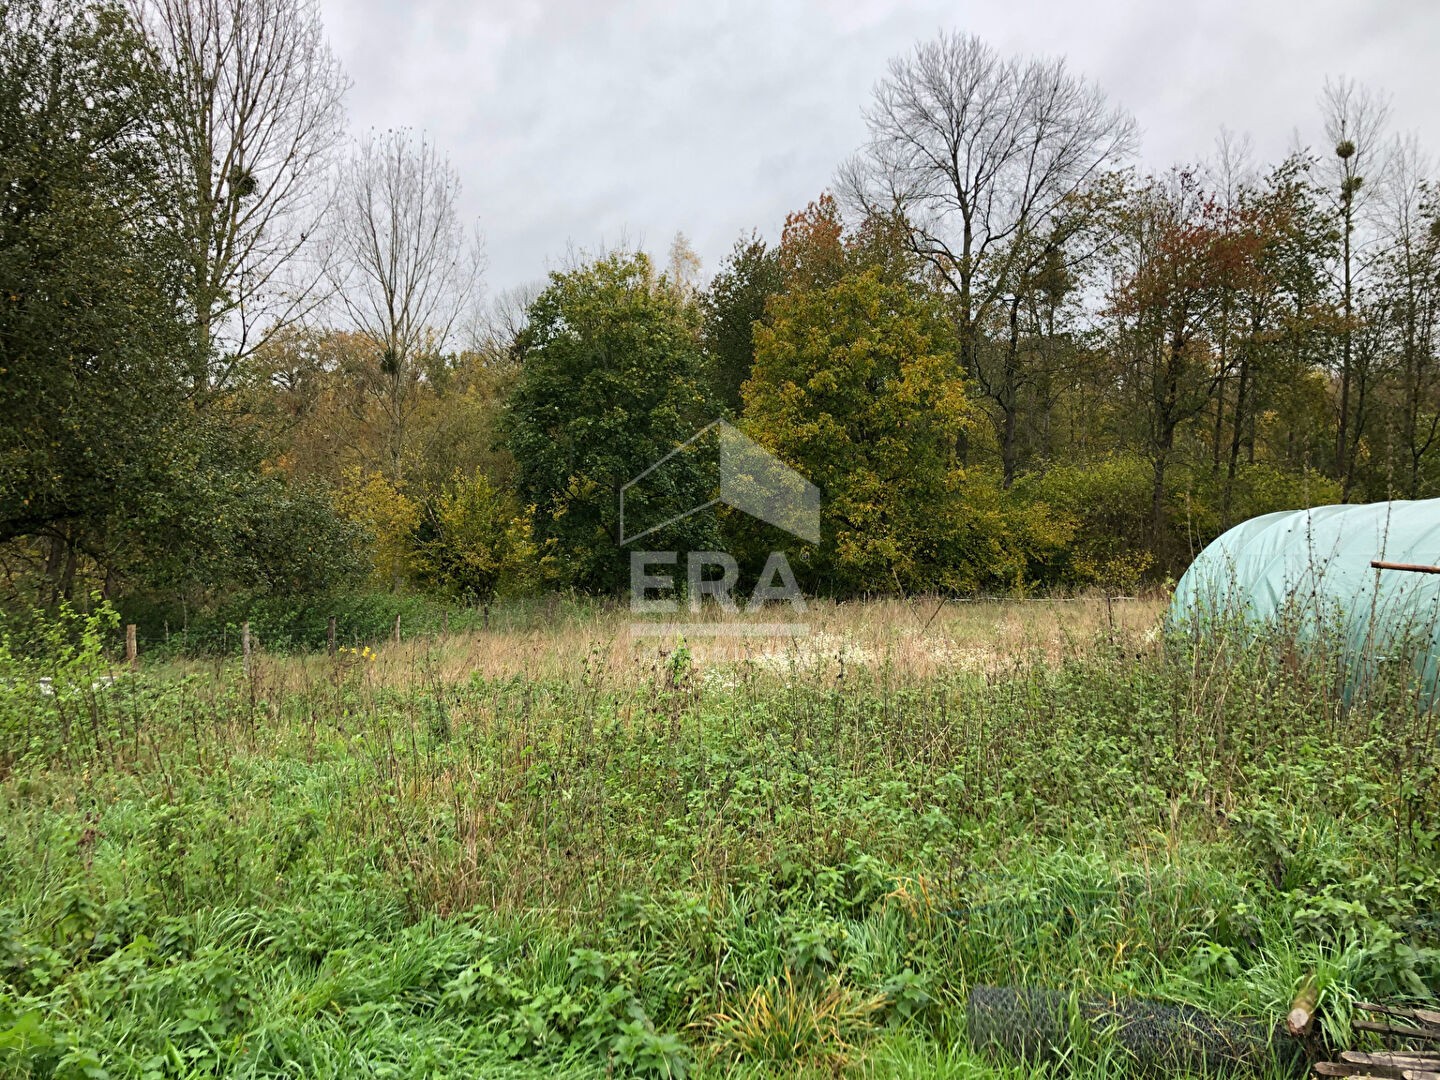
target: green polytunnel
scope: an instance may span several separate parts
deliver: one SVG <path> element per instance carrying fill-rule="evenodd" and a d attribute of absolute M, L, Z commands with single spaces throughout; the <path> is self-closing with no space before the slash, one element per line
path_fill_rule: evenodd
<path fill-rule="evenodd" d="M 1440 574 L 1412 570 L 1375 568 L 1374 561 L 1423 568 L 1440 565 L 1440 499 L 1329 506 L 1264 514 L 1230 529 L 1205 548 L 1178 582 L 1169 611 L 1170 626 L 1184 630 L 1215 623 L 1272 622 L 1294 627 L 1303 634 L 1325 633 L 1340 644 L 1353 683 L 1380 663 L 1403 657 L 1413 658 L 1421 684 L 1434 692 L 1440 646 Z"/>

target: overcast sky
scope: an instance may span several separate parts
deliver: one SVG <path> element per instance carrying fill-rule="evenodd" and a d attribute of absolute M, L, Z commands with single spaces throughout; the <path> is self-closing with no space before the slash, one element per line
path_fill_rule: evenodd
<path fill-rule="evenodd" d="M 685 231 L 711 273 L 740 233 L 755 227 L 773 238 L 788 211 L 801 207 L 829 185 L 837 166 L 863 139 L 861 110 L 890 58 L 944 28 L 976 33 L 1003 52 L 1061 54 L 1136 116 L 1142 129 L 1141 164 L 1156 169 L 1209 155 L 1221 126 L 1251 135 L 1260 158 L 1280 157 L 1296 138 L 1311 143 L 1318 130 L 1317 96 L 1326 76 L 1344 73 L 1392 96 L 1392 128 L 1416 132 L 1430 152 L 1440 151 L 1440 1 L 1420 0 L 912 0 L 660 2 L 656 0 L 322 0 L 332 42 L 353 83 L 349 104 L 353 129 L 407 126 L 427 130 L 461 172 L 466 214 L 478 220 L 486 239 L 492 292 L 540 278 L 569 247 L 587 249 L 626 238 L 663 257 L 676 230 Z"/>

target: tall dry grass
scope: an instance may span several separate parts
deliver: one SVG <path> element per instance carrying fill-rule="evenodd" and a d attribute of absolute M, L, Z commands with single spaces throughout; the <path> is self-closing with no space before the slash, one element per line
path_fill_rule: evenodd
<path fill-rule="evenodd" d="M 1090 647 L 1112 630 L 1133 636 L 1157 628 L 1166 605 L 1162 596 L 1114 599 L 1094 596 L 1063 599 L 955 601 L 932 598 L 810 602 L 802 615 L 786 614 L 786 622 L 804 627 L 799 633 L 756 634 L 752 631 L 778 623 L 774 612 L 726 615 L 713 607 L 666 618 L 665 622 L 639 620 L 621 605 L 577 615 L 559 609 L 519 627 L 418 636 L 402 642 L 375 644 L 369 675 L 374 684 L 398 688 L 424 683 L 452 684 L 477 674 L 488 679 L 514 677 L 560 681 L 588 678 L 613 686 L 650 676 L 683 646 L 695 668 L 721 678 L 727 670 L 744 669 L 761 674 L 825 677 L 857 666 L 889 672 L 894 678 L 922 680 L 958 671 L 994 675 L 1012 669 L 1018 661 L 1057 660 Z M 324 655 L 270 656 L 260 661 L 279 688 L 325 681 L 333 665 Z M 179 662 L 182 670 L 213 669 L 214 663 Z M 675 633 L 655 633 L 659 626 L 679 623 Z"/>

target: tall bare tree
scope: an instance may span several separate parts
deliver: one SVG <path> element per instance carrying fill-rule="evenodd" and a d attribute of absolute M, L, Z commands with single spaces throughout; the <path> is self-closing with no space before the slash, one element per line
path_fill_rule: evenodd
<path fill-rule="evenodd" d="M 1214 156 L 1204 169 L 1208 182 L 1224 212 L 1221 216 L 1222 226 L 1228 230 L 1239 224 L 1241 204 L 1252 196 L 1256 183 L 1251 157 L 1252 145 L 1248 136 L 1239 136 L 1223 126 L 1216 140 Z M 1215 321 L 1215 337 L 1217 349 L 1217 378 L 1212 445 L 1212 470 L 1218 473 L 1221 461 L 1221 446 L 1227 399 L 1227 387 L 1233 375 L 1237 377 L 1239 399 L 1236 404 L 1237 422 L 1244 405 L 1243 400 L 1247 384 L 1246 358 L 1241 350 L 1232 348 L 1236 327 L 1238 301 L 1233 281 L 1222 284 L 1221 306 Z"/>
<path fill-rule="evenodd" d="M 456 170 L 432 143 L 403 129 L 365 136 L 356 147 L 341 179 L 332 229 L 329 261 L 331 282 L 356 330 L 371 343 L 376 358 L 371 390 L 383 412 L 387 428 L 388 464 L 393 480 L 402 476 L 407 423 L 425 375 L 424 364 L 440 356 L 478 298 L 484 255 L 478 230 L 463 224 L 459 212 L 460 181 Z"/>
<path fill-rule="evenodd" d="M 1440 187 L 1435 183 L 1436 167 L 1413 137 L 1396 140 L 1378 201 L 1383 252 L 1379 260 L 1378 288 L 1384 297 L 1401 407 L 1391 423 L 1400 427 L 1406 474 L 1398 486 L 1409 498 L 1420 498 L 1426 457 L 1440 442 L 1440 309 Z"/>
<path fill-rule="evenodd" d="M 1136 128 L 1128 114 L 1108 104 L 1103 91 L 1069 71 L 1063 59 L 1003 57 L 975 36 L 945 33 L 892 61 L 865 114 L 869 137 L 861 152 L 841 169 L 840 190 L 868 214 L 898 214 L 907 223 L 913 246 L 955 295 L 962 363 L 970 377 L 977 377 L 985 324 L 998 322 L 998 306 L 1019 307 L 1021 293 L 1043 271 L 1055 271 L 1057 252 L 1066 252 L 1066 233 L 1082 231 L 1088 221 L 1075 202 L 1107 169 L 1130 155 Z M 989 396 L 1002 441 L 1015 432 L 1016 371 L 983 381 L 996 389 Z"/>
<path fill-rule="evenodd" d="M 323 275 L 310 247 L 327 207 L 328 175 L 344 127 L 343 96 L 348 86 L 324 34 L 317 0 L 130 0 L 145 32 L 154 64 L 166 75 L 165 146 L 170 170 L 188 195 L 180 210 L 189 247 L 185 273 L 199 341 L 200 368 L 192 376 L 197 395 L 227 386 L 237 366 L 272 334 L 302 318 L 314 304 Z"/>
<path fill-rule="evenodd" d="M 544 289 L 544 281 L 534 281 L 507 288 L 489 296 L 482 308 L 478 309 L 465 332 L 469 351 L 477 355 L 485 366 L 499 370 L 508 370 L 518 366 L 518 341 L 529 320 L 529 309 Z"/>
<path fill-rule="evenodd" d="M 1357 363 L 1356 340 L 1356 297 L 1364 236 L 1357 236 L 1357 226 L 1363 223 L 1365 205 L 1382 168 L 1388 102 L 1347 78 L 1326 81 L 1321 97 L 1325 137 L 1331 148 L 1329 194 L 1341 236 L 1341 252 L 1336 274 L 1340 297 L 1341 316 L 1335 461 L 1336 477 L 1342 480 L 1342 493 L 1347 499 L 1354 479 L 1354 454 L 1363 432 L 1366 374 Z M 1360 408 L 1352 406 L 1352 396 L 1359 398 Z"/>

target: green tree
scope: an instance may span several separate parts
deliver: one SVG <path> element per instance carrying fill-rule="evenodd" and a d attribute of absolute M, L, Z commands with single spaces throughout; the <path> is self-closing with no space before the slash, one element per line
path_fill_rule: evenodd
<path fill-rule="evenodd" d="M 1220 383 L 1221 373 L 1214 354 L 1212 334 L 1230 273 L 1250 266 L 1235 237 L 1228 232 L 1219 207 L 1193 172 L 1179 169 L 1167 177 L 1151 181 L 1134 192 L 1122 214 L 1122 232 L 1117 251 L 1115 283 L 1110 298 L 1115 353 L 1122 367 L 1125 384 L 1136 399 L 1133 418 L 1139 422 L 1144 448 L 1152 466 L 1150 538 L 1155 550 L 1167 546 L 1166 490 L 1168 473 L 1176 462 L 1178 440 L 1185 427 L 1206 412 Z"/>
<path fill-rule="evenodd" d="M 141 494 L 134 518 L 110 524 L 106 532 L 108 571 L 128 588 L 202 604 L 228 599 L 326 594 L 358 582 L 364 575 L 363 555 L 371 542 L 365 528 L 339 513 L 331 487 L 313 481 L 293 480 L 265 461 L 265 445 L 213 407 L 187 428 L 184 443 L 176 449 L 164 484 Z"/>
<path fill-rule="evenodd" d="M 362 528 L 369 536 L 370 576 L 373 583 L 393 591 L 414 572 L 416 537 L 422 514 L 421 506 L 382 472 L 362 473 L 358 467 L 352 467 L 344 472 L 343 481 L 336 493 L 337 507 L 346 518 Z"/>
<path fill-rule="evenodd" d="M 734 415 L 738 415 L 743 405 L 741 389 L 751 370 L 754 354 L 754 326 L 764 318 L 766 302 L 781 288 L 781 275 L 777 256 L 757 234 L 738 240 L 702 298 L 704 350 L 715 394 L 720 405 Z"/>
<path fill-rule="evenodd" d="M 537 539 L 551 544 L 572 585 L 616 591 L 629 577 L 620 552 L 619 497 L 623 485 L 697 433 L 713 416 L 713 400 L 707 389 L 694 309 L 670 290 L 644 254 L 611 254 L 571 271 L 552 274 L 549 285 L 529 308 L 529 324 L 520 336 L 521 372 L 510 402 L 506 423 L 522 500 L 537 507 Z M 627 513 L 643 514 L 645 498 L 679 506 L 705 501 L 705 470 L 682 457 L 627 503 Z M 676 550 L 705 545 L 714 526 L 699 514 L 663 534 L 663 542 Z"/>
<path fill-rule="evenodd" d="M 1223 218 L 1228 241 L 1236 257 L 1221 282 L 1229 288 L 1217 338 L 1221 378 L 1215 398 L 1213 464 L 1219 470 L 1228 405 L 1228 446 L 1219 521 L 1222 530 L 1235 522 L 1237 482 L 1243 466 L 1256 465 L 1257 419 L 1262 415 L 1276 416 L 1307 390 L 1305 351 L 1307 340 L 1314 338 L 1315 310 L 1323 294 L 1323 265 L 1334 237 L 1321 217 L 1306 176 L 1307 161 L 1293 156 L 1272 171 L 1262 184 L 1243 184 Z M 1314 446 L 1303 435 L 1299 447 L 1288 450 L 1286 466 L 1298 473 L 1306 472 L 1322 431 L 1313 428 Z"/>
<path fill-rule="evenodd" d="M 126 14 L 113 4 L 16 0 L 0 7 L 0 359 L 0 542 L 25 539 L 44 548 L 52 599 L 70 593 L 79 559 L 104 556 L 112 529 L 141 513 L 145 498 L 171 485 L 186 423 L 180 379 L 189 366 L 193 340 L 182 317 L 177 237 L 170 224 L 180 196 L 165 182 L 150 114 L 159 86 L 142 61 L 140 40 Z"/>
<path fill-rule="evenodd" d="M 243 592 L 251 595 L 323 591 L 351 579 L 359 536 L 337 517 L 328 490 L 289 483 L 282 472 L 266 466 L 267 450 L 229 400 L 215 398 L 200 412 L 191 401 L 192 373 L 204 362 L 186 276 L 185 189 L 165 166 L 164 109 L 169 75 L 148 62 L 143 40 L 128 12 L 109 3 L 19 0 L 0 6 L 0 382 L 0 543 L 41 571 L 36 597 L 49 604 L 97 585 L 202 599 Z"/>
<path fill-rule="evenodd" d="M 817 585 L 841 593 L 943 587 L 952 561 L 942 507 L 953 505 L 964 476 L 954 467 L 952 450 L 958 433 L 973 423 L 973 411 L 963 391 L 949 322 L 933 299 L 909 283 L 888 278 L 874 267 L 849 273 L 832 285 L 794 290 L 772 300 L 768 322 L 757 329 L 755 367 L 744 389 L 746 432 L 816 484 L 822 492 L 822 542 L 812 565 Z"/>

